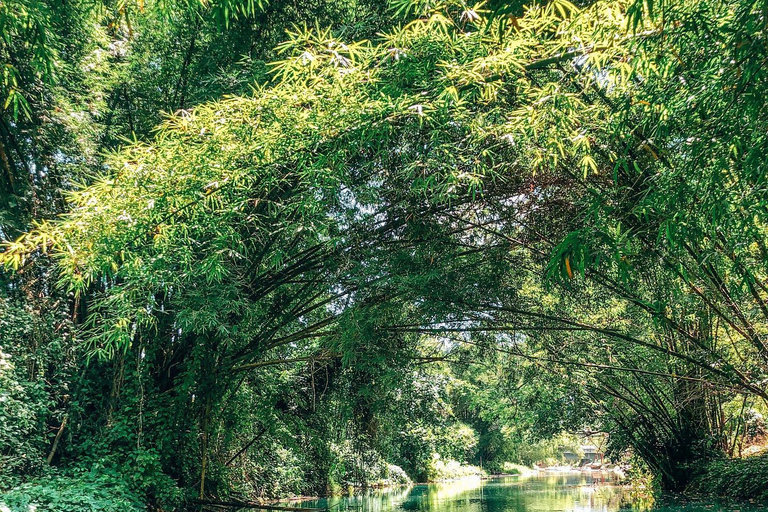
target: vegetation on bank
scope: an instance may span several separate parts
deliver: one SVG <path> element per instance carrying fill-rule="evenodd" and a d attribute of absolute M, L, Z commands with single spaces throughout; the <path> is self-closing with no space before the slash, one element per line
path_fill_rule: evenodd
<path fill-rule="evenodd" d="M 147 502 L 124 482 L 119 474 L 104 474 L 100 475 L 80 474 L 72 477 L 50 476 L 35 482 L 23 484 L 0 494 L 0 512 L 28 512 L 33 509 L 42 512 L 70 511 L 75 512 L 138 512 L 147 509 Z"/>
<path fill-rule="evenodd" d="M 768 368 L 768 187 L 765 156 L 768 151 L 768 3 L 764 0 L 543 0 L 538 2 L 435 0 L 269 2 L 230 0 L 5 0 L 0 7 L 0 489 L 15 508 L 34 498 L 56 507 L 109 507 L 110 492 L 121 506 L 171 510 L 196 497 L 266 499 L 298 494 L 319 494 L 391 481 L 423 481 L 556 459 L 597 432 L 608 434 L 607 454 L 636 456 L 667 490 L 688 486 L 691 468 L 713 466 L 693 488 L 724 489 L 715 468 L 740 478 L 761 472 L 761 458 L 733 462 L 765 433 Z"/>
<path fill-rule="evenodd" d="M 495 473 L 500 475 L 521 476 L 529 476 L 534 474 L 534 470 L 531 468 L 525 465 L 508 462 L 504 462 L 498 469 Z"/>
<path fill-rule="evenodd" d="M 476 466 L 463 464 L 455 460 L 444 460 L 436 453 L 427 469 L 427 481 L 433 482 L 437 482 L 455 480 L 466 478 L 487 476 L 487 473 L 482 469 Z"/>
<path fill-rule="evenodd" d="M 691 479 L 686 489 L 687 492 L 695 496 L 706 496 L 753 502 L 768 503 L 768 489 L 765 484 L 768 479 L 768 454 L 737 459 L 716 459 L 705 463 L 698 467 L 691 467 Z"/>

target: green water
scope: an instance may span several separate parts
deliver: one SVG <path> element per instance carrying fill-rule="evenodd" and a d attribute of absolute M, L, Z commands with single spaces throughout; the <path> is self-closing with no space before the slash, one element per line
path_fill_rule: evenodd
<path fill-rule="evenodd" d="M 661 512 L 768 512 L 768 509 L 735 504 L 726 504 L 704 501 L 688 501 L 678 498 L 653 501 L 635 496 L 611 474 L 596 474 L 557 474 L 527 477 L 508 477 L 485 480 L 466 480 L 449 483 L 420 485 L 384 491 L 373 491 L 347 498 L 332 498 L 300 502 L 303 507 L 330 507 L 330 512 L 405 512 L 409 511 L 426 512 L 615 512 L 621 510 Z"/>

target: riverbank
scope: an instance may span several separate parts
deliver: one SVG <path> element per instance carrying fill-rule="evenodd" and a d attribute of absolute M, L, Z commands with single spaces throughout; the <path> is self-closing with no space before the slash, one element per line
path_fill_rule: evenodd
<path fill-rule="evenodd" d="M 739 459 L 717 459 L 698 466 L 690 467 L 691 479 L 685 489 L 685 495 L 723 498 L 754 503 L 768 503 L 768 453 Z"/>

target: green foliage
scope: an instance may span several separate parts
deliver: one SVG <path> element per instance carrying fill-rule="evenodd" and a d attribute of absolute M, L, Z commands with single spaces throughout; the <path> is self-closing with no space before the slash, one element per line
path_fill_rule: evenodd
<path fill-rule="evenodd" d="M 549 466 L 563 464 L 567 462 L 563 456 L 564 452 L 570 452 L 582 458 L 583 454 L 580 445 L 580 441 L 576 436 L 564 434 L 558 436 L 529 443 L 521 443 L 517 449 L 516 460 L 526 466 L 530 467 L 538 463 L 543 463 Z"/>
<path fill-rule="evenodd" d="M 45 426 L 40 420 L 46 416 L 41 413 L 47 404 L 31 399 L 36 391 L 25 386 L 26 382 L 20 379 L 10 355 L 0 352 L 0 402 L 2 406 L 0 414 L 0 444 L 3 448 L 0 458 L 1 465 L 0 474 L 4 482 L 24 474 L 39 472 L 44 461 L 40 455 L 45 446 L 45 438 L 43 434 Z"/>
<path fill-rule="evenodd" d="M 43 301 L 41 310 L 35 309 L 32 305 L 13 298 L 0 296 L 0 395 L 0 480 L 3 488 L 16 483 L 21 479 L 39 475 L 44 472 L 55 430 L 66 419 L 66 407 L 71 396 L 73 373 L 76 369 L 69 331 L 70 326 L 65 312 L 55 303 Z"/>
<path fill-rule="evenodd" d="M 53 476 L 36 482 L 25 483 L 0 494 L 0 508 L 14 512 L 26 512 L 31 509 L 49 512 L 116 512 L 120 511 L 135 512 L 146 510 L 144 506 L 117 475 L 106 473 L 88 473 L 74 477 Z"/>
<path fill-rule="evenodd" d="M 49 43 L 52 30 L 53 6 L 47 2 L 32 0 L 15 0 L 10 2 L 4 2 L 0 8 L 0 54 L 2 58 L 0 65 L 3 69 L 0 81 L 0 112 L 4 116 L 10 113 L 11 119 L 18 120 L 20 116 L 31 116 L 31 110 L 27 95 L 31 92 L 24 89 L 32 86 L 35 79 L 51 81 L 57 56 L 56 51 Z M 34 75 L 31 79 L 26 74 Z"/>
<path fill-rule="evenodd" d="M 737 500 L 764 502 L 768 502 L 768 491 L 762 483 L 765 479 L 768 471 L 768 456 L 756 456 L 739 459 L 717 459 L 706 463 L 701 466 L 696 466 L 689 468 L 693 475 L 687 490 L 702 495 L 724 497 Z"/>
<path fill-rule="evenodd" d="M 365 2 L 122 2 L 94 10 L 78 2 L 55 5 L 18 0 L 0 5 L 3 120 L 0 130 L 2 275 L 6 338 L 2 340 L 6 434 L 0 434 L 0 456 L 23 452 L 12 473 L 39 473 L 53 433 L 67 416 L 70 425 L 52 462 L 75 472 L 105 472 L 152 506 L 175 506 L 185 494 L 276 496 L 371 484 L 388 478 L 395 463 L 417 480 L 463 473 L 468 463 L 504 468 L 504 462 L 545 460 L 561 447 L 552 437 L 564 431 L 607 429 L 615 454 L 630 448 L 670 487 L 682 485 L 688 465 L 730 451 L 747 432 L 748 403 L 767 398 L 765 204 L 766 94 L 765 15 L 751 2 L 546 1 L 523 7 L 513 1 L 471 6 L 459 1 L 394 2 L 398 25 Z M 69 334 L 61 312 L 77 324 L 75 341 Z M 36 322 L 45 334 L 23 343 Z"/>
<path fill-rule="evenodd" d="M 509 462 L 504 462 L 494 471 L 497 473 L 507 475 L 513 475 L 524 476 L 529 474 L 533 471 L 529 467 Z"/>
<path fill-rule="evenodd" d="M 470 477 L 481 477 L 487 474 L 479 467 L 463 464 L 455 460 L 448 459 L 444 459 L 436 453 L 426 466 L 426 473 L 427 481 L 443 481 L 459 479 Z"/>

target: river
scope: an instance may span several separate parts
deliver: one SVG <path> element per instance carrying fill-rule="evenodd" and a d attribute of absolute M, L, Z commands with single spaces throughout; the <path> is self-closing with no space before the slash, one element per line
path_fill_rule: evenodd
<path fill-rule="evenodd" d="M 612 475 L 599 473 L 587 474 L 574 473 L 544 475 L 525 477 L 503 477 L 486 480 L 463 480 L 449 483 L 425 484 L 382 491 L 372 491 L 352 497 L 322 499 L 302 502 L 303 507 L 330 507 L 330 512 L 402 512 L 406 511 L 427 512 L 615 512 L 622 510 L 666 512 L 768 512 L 768 508 L 761 508 L 738 504 L 726 504 L 709 501 L 689 501 L 680 498 L 657 500 L 655 504 L 647 498 L 638 497 Z"/>

